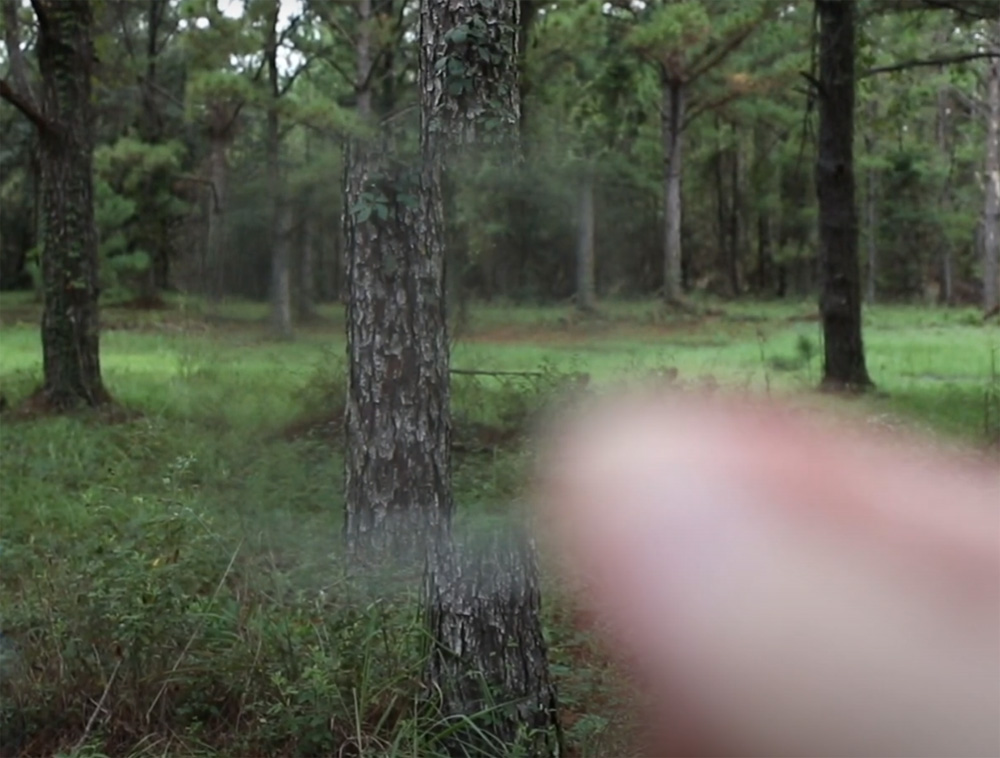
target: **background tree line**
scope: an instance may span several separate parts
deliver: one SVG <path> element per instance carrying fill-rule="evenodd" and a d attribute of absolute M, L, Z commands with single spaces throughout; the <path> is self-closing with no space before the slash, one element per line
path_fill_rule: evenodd
<path fill-rule="evenodd" d="M 723 295 L 804 296 L 817 291 L 816 203 L 813 191 L 817 108 L 802 73 L 811 70 L 816 26 L 812 3 L 696 1 L 676 3 L 524 2 L 520 19 L 524 164 L 514 173 L 502 160 L 464 176 L 458 216 L 468 219 L 465 243 L 451 263 L 452 292 L 474 297 L 540 301 L 578 297 L 584 306 L 597 296 L 706 291 Z M 281 331 L 310 314 L 313 301 L 341 299 L 346 291 L 343 236 L 345 143 L 365 107 L 413 122 L 417 57 L 415 2 L 373 0 L 370 29 L 362 35 L 358 3 L 284 1 L 276 17 L 263 2 L 236 3 L 110 0 L 98 5 L 94 23 L 95 195 L 104 296 L 141 298 L 152 304 L 164 289 L 261 298 L 275 295 Z M 988 3 L 894 4 L 872 0 L 858 5 L 856 154 L 865 293 L 867 300 L 983 301 L 985 282 L 983 256 L 988 234 L 986 148 L 995 69 L 984 55 L 998 42 Z M 4 138 L 0 153 L 0 288 L 40 286 L 40 167 L 36 134 L 13 108 L 0 110 Z M 3 1 L 7 78 L 37 89 L 37 23 L 25 2 Z M 367 37 L 369 72 L 360 77 L 357 44 Z M 671 82 L 682 82 L 680 112 L 671 114 Z M 664 279 L 666 247 L 676 272 Z"/>

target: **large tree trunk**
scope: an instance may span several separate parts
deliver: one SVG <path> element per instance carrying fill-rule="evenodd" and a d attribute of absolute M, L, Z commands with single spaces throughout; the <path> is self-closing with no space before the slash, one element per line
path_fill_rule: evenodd
<path fill-rule="evenodd" d="M 39 19 L 38 59 L 43 81 L 42 103 L 48 127 L 40 129 L 40 155 L 45 227 L 42 266 L 44 301 L 42 332 L 44 378 L 43 397 L 48 406 L 60 410 L 85 405 L 96 406 L 109 400 L 101 378 L 99 354 L 98 291 L 98 247 L 94 217 L 92 165 L 94 142 L 91 70 L 93 55 L 91 35 L 92 13 L 89 0 L 33 0 Z"/>
<path fill-rule="evenodd" d="M 681 189 L 682 163 L 682 135 L 684 112 L 684 90 L 682 82 L 668 77 L 664 74 L 662 86 L 663 101 L 661 114 L 664 170 L 664 274 L 663 299 L 669 305 L 676 305 L 682 300 L 682 258 L 681 235 L 682 210 Z"/>
<path fill-rule="evenodd" d="M 348 301 L 347 334 L 350 365 L 347 414 L 345 540 L 355 563 L 395 559 L 411 567 L 421 564 L 431 547 L 447 534 L 453 509 L 450 478 L 449 353 L 444 303 L 444 264 L 439 182 L 432 165 L 406 165 L 395 149 L 388 125 L 371 128 L 381 132 L 350 144 L 345 163 L 344 217 L 346 236 Z M 371 3 L 365 0 L 359 5 L 360 25 L 356 51 L 359 81 L 367 81 L 372 59 L 370 31 Z M 373 125 L 371 92 L 363 85 L 359 92 L 359 112 Z"/>
<path fill-rule="evenodd" d="M 855 0 L 817 0 L 820 22 L 819 126 L 816 183 L 819 208 L 819 225 L 822 289 L 820 303 L 825 352 L 823 386 L 830 389 L 863 389 L 872 385 L 866 369 L 862 338 L 860 281 L 853 153 L 855 90 Z"/>
<path fill-rule="evenodd" d="M 355 561 L 370 562 L 393 556 L 410 565 L 421 563 L 429 546 L 446 534 L 452 511 L 450 483 L 449 350 L 444 308 L 443 249 L 440 238 L 441 217 L 431 175 L 421 170 L 416 180 L 390 161 L 378 142 L 352 144 L 348 164 L 346 207 L 348 304 L 347 333 L 350 360 L 347 418 L 345 538 Z"/>
<path fill-rule="evenodd" d="M 532 544 L 516 529 L 508 541 L 496 536 L 484 546 L 440 542 L 429 558 L 426 587 L 432 647 L 428 673 L 444 716 L 468 718 L 475 726 L 452 733 L 447 748 L 452 754 L 553 756 L 557 751 L 558 724 L 539 612 L 539 577 Z M 420 60 L 421 143 L 426 168 L 447 171 L 457 161 L 498 152 L 519 165 L 518 0 L 452 0 L 448 3 L 421 3 Z M 440 197 L 427 196 L 423 202 L 423 209 L 438 217 Z M 501 707 L 483 717 L 483 710 L 492 703 Z M 453 32 L 460 28 L 472 31 L 462 39 Z"/>
<path fill-rule="evenodd" d="M 289 340 L 293 336 L 291 295 L 290 246 L 291 213 L 286 199 L 280 162 L 281 152 L 278 107 L 280 95 L 277 56 L 278 40 L 277 29 L 281 0 L 271 0 L 272 6 L 268 22 L 266 52 L 270 89 L 270 99 L 267 112 L 266 147 L 267 175 L 272 204 L 270 237 L 271 241 L 271 269 L 270 292 L 273 328 L 280 338 Z"/>
<path fill-rule="evenodd" d="M 1000 307 L 1000 59 L 993 59 L 990 66 L 987 97 L 989 110 L 987 134 L 986 169 L 986 180 L 984 204 L 983 283 L 983 307 L 987 314 L 995 313 Z M 1000 50 L 1000 29 L 997 29 L 998 39 L 997 45 Z"/>
<path fill-rule="evenodd" d="M 580 185 L 578 204 L 578 234 L 576 264 L 576 304 L 578 309 L 584 312 L 592 312 L 596 305 L 595 282 L 595 224 L 593 179 L 589 172 Z"/>
<path fill-rule="evenodd" d="M 556 692 L 549 678 L 547 651 L 540 624 L 541 600 L 534 544 L 522 531 L 489 525 L 480 535 L 456 545 L 441 544 L 428 585 L 429 626 L 435 646 L 430 660 L 429 679 L 438 685 L 444 715 L 469 717 L 470 728 L 456 730 L 443 747 L 453 756 L 517 755 L 542 758 L 560 754 L 562 737 L 558 724 Z"/>

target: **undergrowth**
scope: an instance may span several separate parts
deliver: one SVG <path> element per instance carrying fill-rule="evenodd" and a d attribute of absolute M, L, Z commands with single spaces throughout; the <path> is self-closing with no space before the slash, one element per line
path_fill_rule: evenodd
<path fill-rule="evenodd" d="M 0 421 L 0 754 L 87 756 L 436 756 L 446 735 L 478 725 L 439 722 L 421 678 L 427 644 L 414 588 L 374 588 L 348 578 L 339 548 L 342 514 L 345 371 L 342 344 L 331 332 L 306 332 L 296 344 L 278 346 L 262 338 L 256 315 L 212 327 L 184 312 L 105 334 L 102 361 L 113 393 L 134 411 L 112 424 L 84 416 Z M 759 312 L 739 304 L 701 324 L 667 324 L 654 310 L 614 305 L 597 327 L 568 320 L 557 311 L 474 312 L 468 341 L 456 346 L 452 387 L 455 492 L 462 520 L 503 514 L 522 493 L 530 453 L 524 444 L 542 408 L 588 373 L 596 383 L 625 370 L 681 382 L 716 381 L 766 388 L 815 386 L 822 352 L 812 322 L 801 320 L 802 305 Z M 964 322 L 960 315 L 884 310 L 871 316 L 869 365 L 883 393 L 861 400 L 866 410 L 900 416 L 973 442 L 1000 437 L 997 369 L 985 349 L 996 335 Z M 545 625 L 571 754 L 590 756 L 627 752 L 629 697 L 551 575 L 546 578 Z M 1 330 L 0 387 L 14 405 L 38 383 L 36 322 L 13 321 Z M 500 343 L 501 317 L 518 326 L 517 341 Z"/>

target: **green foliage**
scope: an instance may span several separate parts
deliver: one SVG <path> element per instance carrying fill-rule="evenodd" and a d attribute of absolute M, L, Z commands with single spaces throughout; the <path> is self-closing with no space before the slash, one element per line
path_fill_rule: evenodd
<path fill-rule="evenodd" d="M 225 756 L 262 755 L 439 755 L 441 735 L 457 725 L 443 725 L 426 709 L 419 682 L 425 646 L 410 587 L 358 583 L 345 577 L 337 548 L 342 514 L 342 435 L 335 423 L 346 398 L 342 311 L 326 308 L 326 325 L 288 345 L 262 340 L 264 306 L 237 301 L 223 307 L 221 324 L 202 321 L 196 303 L 176 299 L 171 311 L 142 313 L 105 307 L 102 363 L 113 394 L 143 412 L 111 422 L 90 416 L 2 421 L 0 453 L 0 732 L 24 739 L 37 754 Z M 452 351 L 455 368 L 535 371 L 539 376 L 454 376 L 455 483 L 461 521 L 503 516 L 522 495 L 533 457 L 526 440 L 540 414 L 586 371 L 595 385 L 672 366 L 681 382 L 697 384 L 708 373 L 724 385 L 794 390 L 813 385 L 820 352 L 812 329 L 801 322 L 816 311 L 809 303 L 725 305 L 725 314 L 682 322 L 664 316 L 651 303 L 605 302 L 602 322 L 574 322 L 571 307 L 474 306 L 469 337 Z M 991 367 L 993 336 L 973 311 L 880 306 L 866 312 L 866 336 L 872 370 L 888 397 L 867 397 L 850 406 L 872 418 L 917 422 L 979 445 L 995 422 L 996 369 Z M 572 748 L 584 755 L 628 754 L 622 732 L 633 707 L 588 634 L 574 625 L 558 586 L 546 587 L 546 629 Z M 0 303 L 0 386 L 15 406 L 36 385 L 39 360 L 36 304 L 5 292 Z M 484 711 L 462 727 L 482 731 L 490 716 Z"/>
<path fill-rule="evenodd" d="M 95 151 L 95 217 L 99 240 L 101 287 L 106 297 L 117 299 L 135 291 L 150 268 L 152 256 L 148 246 L 154 242 L 163 229 L 188 211 L 187 205 L 173 194 L 173 184 L 179 172 L 185 149 L 179 141 L 151 144 L 132 137 L 123 137 L 113 144 L 102 146 Z"/>

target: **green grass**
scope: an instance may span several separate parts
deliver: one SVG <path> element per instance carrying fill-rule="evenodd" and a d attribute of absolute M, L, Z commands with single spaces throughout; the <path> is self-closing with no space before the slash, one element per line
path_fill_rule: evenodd
<path fill-rule="evenodd" d="M 112 395 L 139 414 L 111 425 L 88 417 L 3 420 L 0 430 L 0 625 L 31 664 L 0 678 L 0 741 L 19 731 L 38 754 L 222 756 L 257 755 L 434 755 L 433 726 L 413 715 L 422 644 L 410 599 L 357 594 L 337 569 L 342 499 L 342 456 L 326 437 L 303 433 L 332 418 L 343 396 L 344 336 L 343 308 L 331 306 L 291 344 L 270 339 L 263 304 L 230 302 L 212 314 L 196 300 L 175 298 L 164 312 L 105 308 L 101 366 Z M 720 383 L 779 392 L 809 390 L 819 380 L 820 336 L 811 303 L 703 303 L 709 314 L 701 319 L 668 317 L 653 303 L 606 303 L 599 318 L 581 320 L 567 307 L 476 306 L 452 353 L 454 367 L 544 372 L 540 379 L 455 378 L 453 396 L 459 435 L 519 423 L 565 374 L 587 372 L 597 383 L 665 367 L 676 367 L 682 380 L 697 382 L 710 375 Z M 997 328 L 984 326 L 974 311 L 882 306 L 865 314 L 869 368 L 881 392 L 858 400 L 822 399 L 851 413 L 891 416 L 977 446 L 997 430 Z M 574 630 L 552 586 L 546 618 L 555 670 L 566 703 L 570 742 L 583 755 L 620 754 L 627 749 L 629 704 L 590 639 Z M 527 453 L 511 446 L 456 457 L 455 488 L 462 515 L 504 511 L 521 493 Z M 0 300 L 0 389 L 15 406 L 41 378 L 37 307 L 28 296 L 4 294 Z"/>

